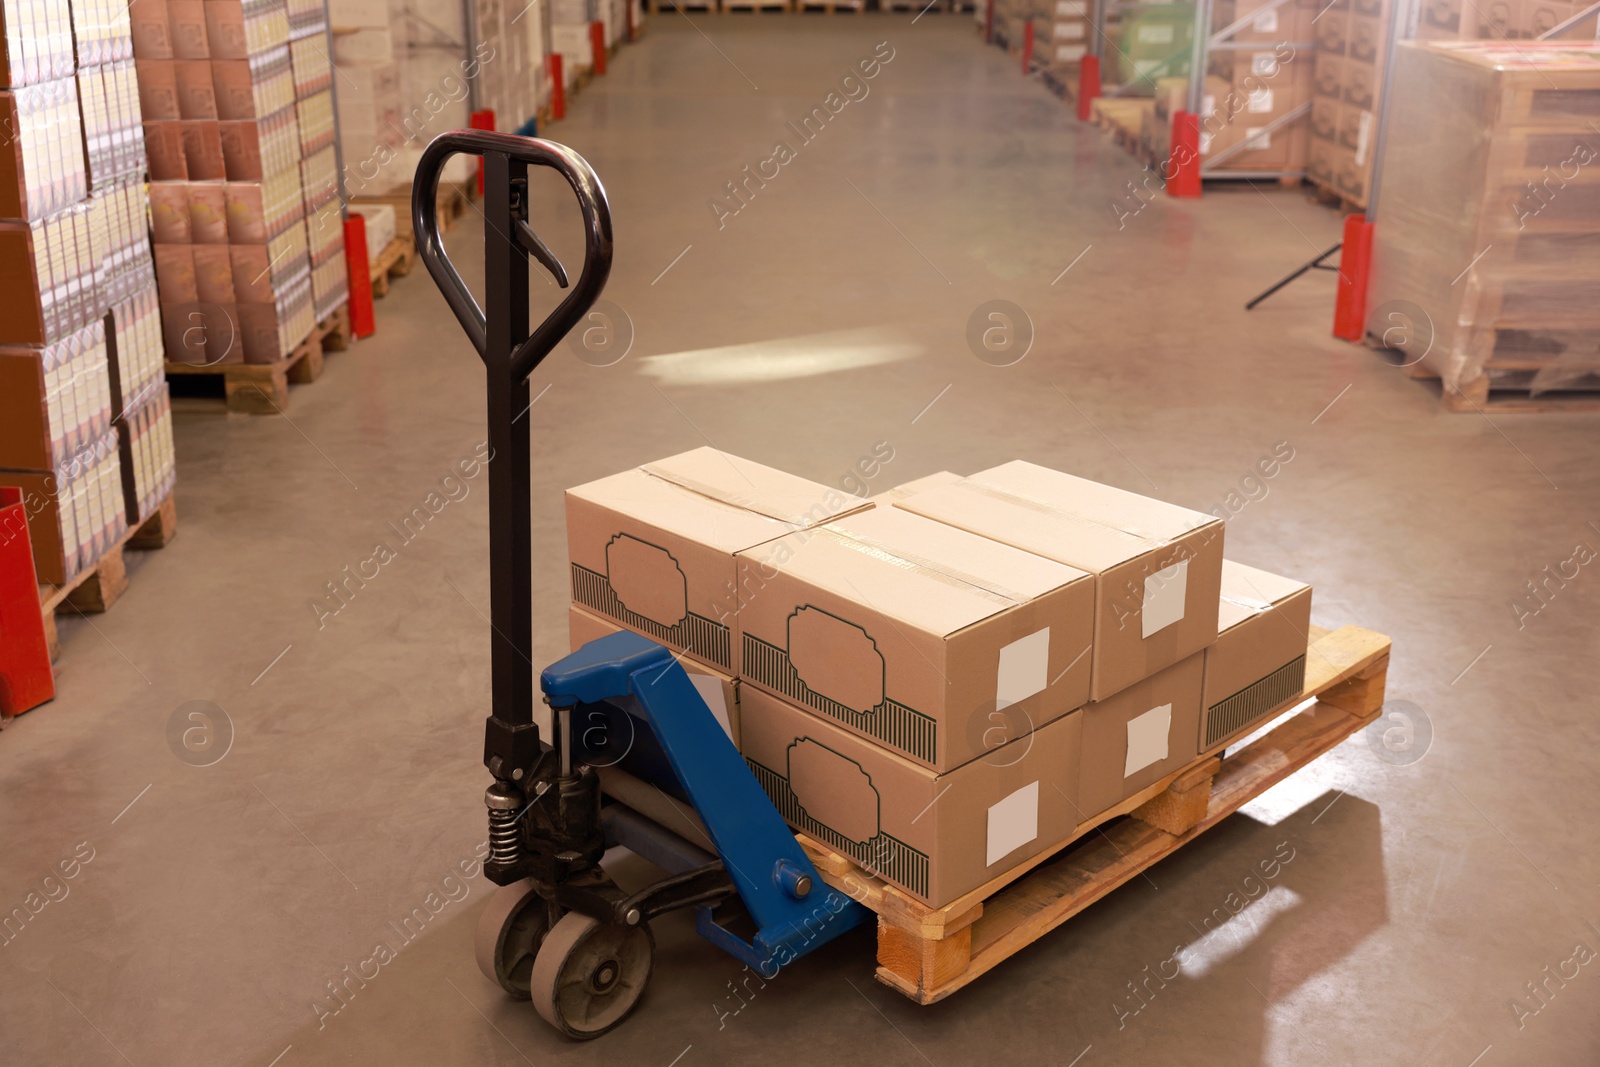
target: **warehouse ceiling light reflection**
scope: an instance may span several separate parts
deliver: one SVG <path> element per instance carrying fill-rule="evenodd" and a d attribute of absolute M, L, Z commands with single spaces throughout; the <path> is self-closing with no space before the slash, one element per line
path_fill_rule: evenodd
<path fill-rule="evenodd" d="M 899 362 L 923 356 L 925 349 L 898 331 L 881 328 L 864 328 L 643 357 L 643 373 L 667 385 L 695 386 L 768 382 L 813 377 Z"/>

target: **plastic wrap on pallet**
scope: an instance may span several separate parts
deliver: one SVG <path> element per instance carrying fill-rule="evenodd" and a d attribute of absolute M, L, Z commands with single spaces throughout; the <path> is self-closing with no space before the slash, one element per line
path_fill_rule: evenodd
<path fill-rule="evenodd" d="M 1568 45 L 1555 42 L 1409 42 L 1397 50 L 1369 290 L 1367 330 L 1371 342 L 1404 352 L 1407 363 L 1422 362 L 1456 392 L 1482 387 L 1545 390 L 1600 387 L 1600 63 L 1600 44 Z"/>

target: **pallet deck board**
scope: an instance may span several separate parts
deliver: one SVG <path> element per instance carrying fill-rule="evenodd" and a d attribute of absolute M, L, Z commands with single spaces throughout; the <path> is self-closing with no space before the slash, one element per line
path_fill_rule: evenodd
<path fill-rule="evenodd" d="M 851 860 L 802 835 L 797 835 L 825 881 L 878 914 L 878 980 L 922 1004 L 935 1003 L 966 985 L 1188 843 L 1373 721 L 1382 707 L 1390 644 L 1388 637 L 1356 626 L 1329 631 L 1314 626 L 1308 634 L 1306 681 L 1301 694 L 1261 719 L 1272 727 L 1234 752 L 1211 751 L 1113 808 L 1085 821 L 1071 838 L 944 905 L 931 907 L 871 874 Z"/>
<path fill-rule="evenodd" d="M 287 356 L 270 364 L 228 363 L 201 365 L 166 362 L 167 375 L 219 376 L 223 378 L 227 410 L 253 414 L 279 414 L 288 405 L 288 387 L 290 383 L 302 384 L 317 380 L 322 371 L 324 352 L 345 350 L 352 338 L 348 304 L 344 304 L 316 324 L 308 336 Z"/>

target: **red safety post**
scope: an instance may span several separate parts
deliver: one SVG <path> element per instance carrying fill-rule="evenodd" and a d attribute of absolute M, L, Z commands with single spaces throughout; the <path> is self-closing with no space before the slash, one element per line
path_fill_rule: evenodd
<path fill-rule="evenodd" d="M 637 40 L 637 31 L 634 6 L 636 0 L 625 0 L 625 22 L 626 38 L 630 43 Z"/>
<path fill-rule="evenodd" d="M 1197 114 L 1181 110 L 1172 113 L 1172 136 L 1165 178 L 1167 195 L 1177 198 L 1199 198 L 1203 189 L 1200 172 L 1199 123 Z"/>
<path fill-rule="evenodd" d="M 590 37 L 593 56 L 593 72 L 595 76 L 602 76 L 606 74 L 605 24 L 601 21 L 592 21 L 590 25 Z"/>
<path fill-rule="evenodd" d="M 1030 74 L 1034 47 L 1035 33 L 1033 23 L 1031 19 L 1025 24 L 1021 54 L 1021 71 L 1024 76 Z"/>
<path fill-rule="evenodd" d="M 1359 343 L 1365 339 L 1366 305 L 1374 224 L 1367 222 L 1363 214 L 1352 214 L 1345 217 L 1337 285 L 1333 335 L 1337 338 Z"/>
<path fill-rule="evenodd" d="M 558 120 L 564 119 L 566 102 L 563 64 L 563 56 L 559 53 L 552 53 L 548 58 L 548 66 L 551 73 L 552 85 L 551 108 L 552 120 Z"/>
<path fill-rule="evenodd" d="M 472 112 L 469 116 L 469 124 L 471 128 L 493 132 L 496 128 L 496 112 L 492 109 L 483 109 Z M 484 166 L 482 157 L 479 157 L 476 183 L 478 196 L 482 198 L 484 190 Z"/>
<path fill-rule="evenodd" d="M 986 0 L 985 32 L 985 44 L 994 44 L 995 0 Z"/>
<path fill-rule="evenodd" d="M 1100 56 L 1086 55 L 1080 59 L 1077 106 L 1077 115 L 1080 120 L 1089 120 L 1092 116 L 1092 102 L 1102 95 Z"/>
<path fill-rule="evenodd" d="M 0 487 L 0 637 L 0 716 L 12 717 L 48 701 L 55 695 L 52 671 L 27 520 L 27 508 L 20 489 Z"/>
<path fill-rule="evenodd" d="M 349 295 L 349 305 L 352 334 L 358 338 L 370 337 L 375 331 L 375 312 L 364 216 L 354 213 L 344 220 L 344 235 Z"/>

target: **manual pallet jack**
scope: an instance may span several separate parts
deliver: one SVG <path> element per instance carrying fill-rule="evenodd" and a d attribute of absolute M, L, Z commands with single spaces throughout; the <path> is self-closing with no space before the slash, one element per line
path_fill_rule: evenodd
<path fill-rule="evenodd" d="M 595 1038 L 620 1024 L 638 1004 L 651 975 L 654 943 L 649 921 L 669 911 L 693 906 L 699 934 L 765 975 L 862 922 L 870 912 L 824 882 L 669 649 L 626 630 L 592 642 L 543 670 L 540 680 L 553 734 L 546 744 L 533 718 L 531 544 L 530 375 L 598 299 L 612 268 L 612 227 L 606 192 L 588 163 L 568 148 L 545 140 L 460 129 L 440 135 L 425 148 L 415 175 L 412 210 L 417 252 L 485 364 L 488 407 L 492 696 L 483 756 L 493 781 L 486 791 L 490 852 L 484 875 L 500 887 L 481 917 L 475 946 L 480 969 L 512 996 L 531 1000 L 541 1016 L 570 1038 Z M 586 254 L 575 286 L 538 328 L 529 333 L 529 256 L 568 289 L 568 273 L 528 223 L 528 167 L 551 167 L 577 195 L 583 218 Z M 481 308 L 444 251 L 436 210 L 436 188 L 444 163 L 453 153 L 482 156 L 486 299 Z M 601 856 L 619 844 L 661 868 L 667 876 L 636 892 L 625 892 L 604 872 Z M 627 787 L 631 805 L 601 792 L 601 774 Z"/>

